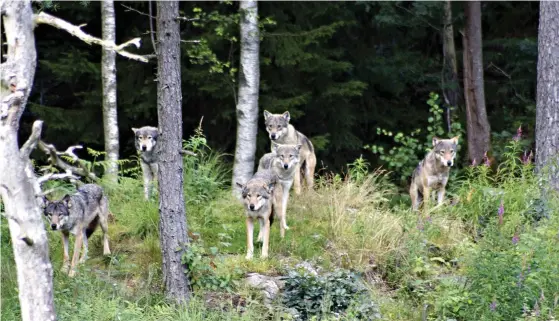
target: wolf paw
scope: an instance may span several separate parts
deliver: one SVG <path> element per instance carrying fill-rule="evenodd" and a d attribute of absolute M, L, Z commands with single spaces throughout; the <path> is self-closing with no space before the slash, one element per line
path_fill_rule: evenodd
<path fill-rule="evenodd" d="M 251 254 L 247 254 L 245 257 L 246 260 L 251 260 L 253 257 L 253 255 Z"/>

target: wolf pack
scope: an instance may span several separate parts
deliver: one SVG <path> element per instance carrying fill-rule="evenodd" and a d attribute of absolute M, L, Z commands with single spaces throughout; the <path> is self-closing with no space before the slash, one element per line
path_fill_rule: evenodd
<path fill-rule="evenodd" d="M 265 110 L 263 114 L 265 127 L 271 143 L 271 152 L 264 154 L 259 160 L 257 170 L 247 182 L 234 182 L 240 190 L 240 196 L 245 211 L 247 248 L 246 259 L 251 260 L 254 254 L 253 236 L 255 221 L 259 223 L 259 232 L 256 241 L 262 243 L 261 258 L 267 258 L 269 254 L 270 227 L 276 218 L 279 222 L 280 237 L 284 238 L 286 230 L 290 230 L 287 224 L 287 211 L 291 187 L 298 196 L 303 190 L 312 191 L 314 186 L 315 169 L 317 162 L 314 146 L 309 138 L 295 128 L 290 122 L 290 113 L 273 114 Z M 76 264 L 86 262 L 88 250 L 88 239 L 99 225 L 103 233 L 103 255 L 109 255 L 108 223 L 110 214 L 108 198 L 102 188 L 96 184 L 83 184 L 73 195 L 65 195 L 62 199 L 53 201 L 45 200 L 43 213 L 50 223 L 51 229 L 61 231 L 64 249 L 62 270 L 72 276 L 76 274 Z M 417 211 L 422 202 L 425 212 L 428 208 L 431 192 L 437 192 L 437 205 L 443 204 L 450 170 L 453 165 L 457 150 L 459 136 L 448 139 L 432 138 L 433 147 L 419 163 L 413 172 L 409 192 L 413 210 Z M 159 132 L 157 127 L 145 126 L 140 128 L 133 128 L 135 145 L 142 171 L 144 196 L 146 200 L 153 196 L 153 188 L 157 180 L 158 166 L 157 151 Z M 69 259 L 69 234 L 75 235 L 75 239 L 72 260 Z"/>

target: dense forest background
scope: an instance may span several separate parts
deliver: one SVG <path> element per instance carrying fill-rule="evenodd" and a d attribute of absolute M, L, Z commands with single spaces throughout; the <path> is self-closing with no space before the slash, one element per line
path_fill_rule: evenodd
<path fill-rule="evenodd" d="M 427 102 L 430 92 L 441 93 L 443 60 L 442 41 L 443 2 L 264 2 L 258 3 L 262 30 L 261 53 L 260 118 L 257 158 L 268 150 L 268 140 L 263 125 L 262 111 L 281 112 L 289 110 L 295 127 L 311 138 L 317 149 L 318 167 L 337 171 L 362 154 L 375 167 L 383 162 L 364 145 L 374 144 L 388 148 L 394 144 L 393 138 L 377 134 L 377 127 L 408 133 L 417 128 L 427 129 L 429 108 Z M 190 136 L 203 118 L 203 128 L 211 146 L 232 155 L 235 147 L 237 71 L 239 58 L 238 23 L 238 2 L 180 2 L 181 13 L 185 18 L 181 25 L 184 138 Z M 27 135 L 33 120 L 39 118 L 45 120 L 44 139 L 62 149 L 77 142 L 102 152 L 103 144 L 101 70 L 101 48 L 88 45 L 66 33 L 42 24 L 35 29 L 38 57 L 38 68 L 28 107 L 22 121 L 23 137 Z M 482 2 L 483 56 L 487 110 L 491 127 L 494 153 L 498 154 L 499 139 L 510 137 L 521 124 L 526 138 L 532 138 L 535 118 L 538 2 Z M 156 59 L 143 63 L 117 56 L 119 128 L 122 159 L 134 155 L 132 126 L 156 125 Z M 142 45 L 137 53 L 152 54 L 148 2 L 116 2 L 116 43 L 136 37 L 142 37 Z M 76 25 L 87 24 L 81 29 L 94 36 L 101 37 L 100 2 L 57 2 L 45 10 Z M 462 43 L 460 30 L 464 27 L 464 2 L 452 2 L 454 32 L 459 79 L 462 88 Z M 453 121 L 465 124 L 464 108 L 462 103 L 452 109 Z M 467 158 L 466 148 L 458 155 L 464 163 Z M 85 150 L 80 157 L 88 158 Z"/>

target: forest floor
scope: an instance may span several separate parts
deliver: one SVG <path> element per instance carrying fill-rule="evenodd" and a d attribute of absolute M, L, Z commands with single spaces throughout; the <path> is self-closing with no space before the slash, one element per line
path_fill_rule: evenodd
<path fill-rule="evenodd" d="M 518 168 L 509 174 L 501 172 L 499 179 L 489 179 L 488 169 L 471 170 L 461 178 L 450 182 L 448 197 L 453 203 L 432 209 L 425 218 L 410 210 L 409 199 L 389 183 L 385 172 L 354 168 L 346 176 L 328 175 L 317 180 L 315 191 L 291 195 L 287 212 L 288 230 L 284 239 L 279 238 L 279 222 L 272 224 L 269 259 L 260 259 L 260 244 L 255 242 L 255 258 L 247 262 L 244 211 L 242 205 L 230 195 L 227 171 L 217 155 L 211 153 L 198 160 L 185 160 L 185 194 L 189 234 L 192 240 L 184 259 L 190 270 L 193 294 L 187 306 L 179 307 L 165 303 L 162 286 L 161 257 L 158 235 L 158 201 L 144 201 L 141 179 L 123 177 L 117 187 L 104 184 L 109 196 L 114 219 L 109 226 L 111 256 L 103 257 L 100 229 L 93 234 L 89 247 L 89 258 L 73 279 L 60 272 L 62 260 L 62 242 L 58 232 L 48 230 L 50 254 L 54 270 L 55 301 L 58 320 L 286 320 L 295 318 L 330 320 L 550 320 L 559 312 L 559 234 L 558 202 L 556 198 L 543 197 L 530 168 Z M 6 220 L 1 218 L 1 320 L 20 320 L 15 267 Z M 280 293 L 269 302 L 261 290 L 248 284 L 247 277 L 251 272 L 266 276 L 280 286 Z M 72 189 L 68 185 L 60 184 L 57 198 Z"/>

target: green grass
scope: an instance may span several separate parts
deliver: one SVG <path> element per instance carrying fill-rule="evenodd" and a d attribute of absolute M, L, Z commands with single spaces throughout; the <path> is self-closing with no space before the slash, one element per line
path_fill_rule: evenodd
<path fill-rule="evenodd" d="M 156 200 L 144 201 L 141 179 L 122 177 L 118 186 L 105 185 L 114 219 L 109 225 L 112 256 L 103 258 L 100 231 L 94 233 L 90 242 L 89 260 L 81 267 L 78 276 L 72 279 L 61 273 L 62 247 L 59 233 L 48 230 L 50 254 L 54 269 L 55 302 L 59 320 L 278 320 L 286 315 L 278 300 L 271 311 L 262 302 L 262 294 L 240 282 L 247 271 L 271 275 L 285 275 L 302 261 L 309 262 L 322 273 L 342 268 L 359 274 L 386 320 L 471 320 L 472 315 L 477 320 L 540 320 L 559 312 L 556 300 L 559 295 L 559 236 L 558 202 L 554 195 L 543 190 L 531 167 L 505 163 L 497 174 L 484 167 L 471 168 L 450 184 L 449 198 L 458 202 L 433 209 L 427 221 L 409 209 L 409 204 L 388 181 L 388 173 L 380 171 L 369 172 L 362 159 L 351 165 L 347 176 L 327 175 L 318 179 L 315 191 L 291 196 L 287 210 L 288 230 L 284 239 L 279 238 L 279 223 L 272 224 L 269 259 L 260 259 L 260 243 L 255 243 L 255 260 L 244 260 L 246 249 L 244 210 L 228 189 L 230 172 L 221 160 L 221 155 L 210 151 L 203 145 L 196 150 L 200 158 L 185 158 L 185 197 L 189 230 L 196 240 L 193 247 L 196 269 L 192 274 L 200 281 L 188 306 L 178 307 L 167 304 L 163 299 L 161 259 L 158 236 L 158 204 Z M 16 276 L 6 219 L 1 218 L 1 320 L 19 320 Z M 501 224 L 496 214 L 502 199 L 504 206 L 504 216 Z M 71 190 L 70 186 L 60 185 L 56 198 Z M 522 287 L 514 288 L 520 271 L 524 276 Z M 324 311 L 321 317 L 325 320 L 333 316 Z M 540 311 L 540 317 L 529 317 L 534 311 Z M 518 245 L 510 241 L 515 236 L 519 237 Z M 496 307 L 494 312 L 489 305 L 495 301 Z M 241 307 L 230 301 L 243 301 Z M 524 306 L 526 316 L 518 310 Z"/>

